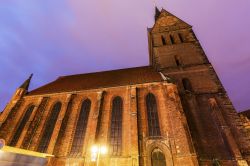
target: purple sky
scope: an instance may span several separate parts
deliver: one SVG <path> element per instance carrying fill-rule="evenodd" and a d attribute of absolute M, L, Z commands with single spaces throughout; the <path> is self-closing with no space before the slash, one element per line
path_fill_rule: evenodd
<path fill-rule="evenodd" d="M 151 27 L 153 23 L 154 6 L 152 0 L 126 0 L 122 1 L 112 0 L 40 0 L 39 1 L 29 0 L 22 1 L 18 0 L 1 0 L 0 5 L 0 108 L 2 111 L 17 87 L 28 77 L 30 73 L 35 73 L 31 85 L 31 90 L 56 79 L 58 76 L 130 67 L 148 65 L 147 31 L 147 27 Z M 250 0 L 209 0 L 205 1 L 197 0 L 163 0 L 157 2 L 159 8 L 163 7 L 193 26 L 195 32 L 209 59 L 213 65 L 229 95 L 237 111 L 242 111 L 250 108 L 250 78 L 249 74 L 250 70 Z"/>

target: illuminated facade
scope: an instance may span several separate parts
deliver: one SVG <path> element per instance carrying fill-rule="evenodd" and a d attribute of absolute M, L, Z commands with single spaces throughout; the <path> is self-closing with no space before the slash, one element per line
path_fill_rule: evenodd
<path fill-rule="evenodd" d="M 155 24 L 148 32 L 150 65 L 148 66 L 117 70 L 60 77 L 56 80 L 35 90 L 28 92 L 28 88 L 31 77 L 18 89 L 0 117 L 0 138 L 5 139 L 7 145 L 11 146 L 54 155 L 49 161 L 48 165 L 95 165 L 98 157 L 99 165 L 122 166 L 134 166 L 209 165 L 246 165 L 250 160 L 250 134 L 242 129 L 243 123 L 232 105 L 213 68 L 200 45 L 190 25 L 165 10 L 159 11 L 156 7 Z M 107 146 L 107 154 L 97 153 L 97 149 L 92 149 L 93 145 L 100 146 Z"/>

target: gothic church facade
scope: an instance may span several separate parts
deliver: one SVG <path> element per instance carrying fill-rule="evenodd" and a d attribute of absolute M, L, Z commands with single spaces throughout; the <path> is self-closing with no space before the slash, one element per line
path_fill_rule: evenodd
<path fill-rule="evenodd" d="M 148 30 L 149 51 L 150 65 L 141 67 L 67 76 L 60 77 L 53 82 L 31 91 L 28 90 L 31 77 L 24 82 L 16 91 L 11 100 L 6 107 L 0 117 L 0 138 L 4 139 L 7 145 L 15 147 L 55 155 L 49 159 L 48 165 L 58 166 L 69 165 L 89 166 L 97 164 L 93 159 L 93 153 L 90 148 L 94 145 L 106 145 L 108 149 L 108 154 L 100 154 L 98 164 L 105 166 L 166 166 L 222 165 L 248 165 L 250 161 L 250 134 L 244 130 L 242 121 L 233 107 L 212 66 L 206 56 L 190 25 L 165 10 L 159 11 L 156 7 L 155 20 L 155 25 Z"/>

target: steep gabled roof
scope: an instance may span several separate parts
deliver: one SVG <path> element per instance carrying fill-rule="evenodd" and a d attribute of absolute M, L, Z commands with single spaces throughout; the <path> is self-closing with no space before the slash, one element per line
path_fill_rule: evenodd
<path fill-rule="evenodd" d="M 154 26 L 150 29 L 152 31 L 156 30 L 157 32 L 157 28 L 164 27 L 175 26 L 184 27 L 188 28 L 186 27 L 191 27 L 191 25 L 190 25 L 176 16 L 169 12 L 164 9 L 161 10 L 159 14 L 159 10 L 156 8 L 155 18 L 155 22 Z"/>
<path fill-rule="evenodd" d="M 151 67 L 149 66 L 145 66 L 143 67 L 139 67 L 133 68 L 123 69 L 108 71 L 92 73 L 73 75 L 60 77 L 56 80 L 48 84 L 34 90 L 28 93 L 30 94 L 27 95 L 36 95 L 56 93 L 65 92 L 77 91 L 84 90 L 101 88 L 119 86 L 135 84 L 147 83 L 152 82 L 158 82 L 162 81 L 162 76 Z"/>

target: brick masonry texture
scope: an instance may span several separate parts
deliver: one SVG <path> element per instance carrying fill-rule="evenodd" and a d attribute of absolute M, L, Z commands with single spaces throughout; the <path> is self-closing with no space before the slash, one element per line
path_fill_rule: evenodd
<path fill-rule="evenodd" d="M 110 154 L 100 155 L 99 166 L 153 166 L 152 157 L 155 150 L 164 154 L 165 160 L 160 160 L 167 165 L 186 166 L 234 165 L 247 166 L 250 162 L 250 144 L 249 119 L 243 114 L 237 114 L 230 101 L 212 66 L 209 62 L 203 50 L 190 25 L 163 9 L 160 13 L 157 8 L 155 26 L 148 30 L 150 66 L 101 72 L 59 77 L 58 79 L 31 92 L 27 92 L 28 81 L 18 89 L 0 116 L 0 135 L 9 146 L 26 111 L 31 105 L 35 106 L 19 137 L 15 147 L 37 151 L 49 122 L 48 121 L 52 114 L 53 106 L 58 102 L 63 103 L 55 123 L 52 134 L 48 142 L 46 153 L 55 155 L 49 159 L 48 166 L 74 165 L 85 166 L 91 166 L 97 164 L 91 160 L 91 147 L 96 144 L 109 146 L 110 142 L 112 107 L 113 99 L 118 96 L 122 98 L 121 154 L 116 156 Z M 70 154 L 82 104 L 88 98 L 91 102 L 90 110 L 86 124 L 86 129 L 82 147 L 80 147 L 80 157 L 75 157 Z M 157 112 L 159 121 L 160 135 L 156 136 L 150 136 L 149 131 L 146 96 L 150 93 L 155 96 Z"/>

